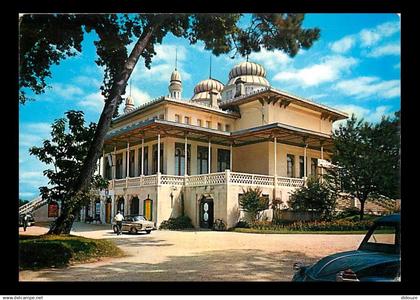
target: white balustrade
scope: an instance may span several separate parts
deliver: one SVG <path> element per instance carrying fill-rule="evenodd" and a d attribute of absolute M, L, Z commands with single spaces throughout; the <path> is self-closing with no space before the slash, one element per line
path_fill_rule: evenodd
<path fill-rule="evenodd" d="M 159 184 L 163 185 L 194 186 L 217 185 L 223 184 L 246 185 L 263 186 L 274 187 L 275 177 L 266 175 L 241 173 L 235 172 L 229 172 L 229 178 L 227 178 L 227 172 L 220 172 L 218 173 L 205 174 L 186 176 L 181 176 L 161 174 L 160 176 L 156 175 L 143 176 L 124 179 L 118 179 L 114 180 L 115 188 L 122 188 L 126 187 L 126 181 L 129 188 L 130 187 L 153 186 L 158 185 L 158 178 L 160 178 Z M 277 177 L 277 187 L 300 187 L 304 185 L 304 179 L 299 178 Z"/>

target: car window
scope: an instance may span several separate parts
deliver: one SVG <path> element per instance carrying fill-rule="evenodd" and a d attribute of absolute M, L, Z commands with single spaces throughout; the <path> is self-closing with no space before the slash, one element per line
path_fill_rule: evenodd
<path fill-rule="evenodd" d="M 142 216 L 135 216 L 133 219 L 136 221 L 141 221 L 146 219 Z"/>
<path fill-rule="evenodd" d="M 382 225 L 375 228 L 375 229 L 368 240 L 368 243 L 383 244 L 395 244 L 395 240 L 396 236 L 395 227 L 393 226 L 388 226 Z"/>
<path fill-rule="evenodd" d="M 372 229 L 368 232 L 362 243 L 359 248 L 361 250 L 365 250 L 378 252 L 393 253 L 399 253 L 399 231 L 396 225 L 392 225 L 378 224 Z"/>

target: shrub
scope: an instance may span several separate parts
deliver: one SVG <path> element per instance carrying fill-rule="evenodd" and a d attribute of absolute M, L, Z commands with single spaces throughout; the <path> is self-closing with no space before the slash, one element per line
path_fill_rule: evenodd
<path fill-rule="evenodd" d="M 296 190 L 291 194 L 289 199 L 289 203 L 293 210 L 300 211 L 313 211 L 321 213 L 323 219 L 328 219 L 331 217 L 335 207 L 337 197 L 335 192 L 330 189 L 325 183 L 321 183 L 316 177 L 312 177 L 307 181 L 307 185 L 300 188 Z"/>
<path fill-rule="evenodd" d="M 261 222 L 254 222 L 251 227 L 252 229 L 265 230 L 277 230 L 282 231 L 286 230 L 291 231 L 346 231 L 367 230 L 372 224 L 372 220 L 356 221 L 358 222 L 347 220 L 337 220 L 333 221 L 300 221 L 289 223 L 279 224 L 275 224 L 265 221 Z"/>
<path fill-rule="evenodd" d="M 260 188 L 256 187 L 258 188 L 252 189 L 254 188 L 249 188 L 245 191 L 243 189 L 243 196 L 239 199 L 239 203 L 243 210 L 248 213 L 253 221 L 260 218 L 260 213 L 264 210 L 269 209 L 269 201 L 268 197 L 262 196 L 262 192 Z"/>
<path fill-rule="evenodd" d="M 159 229 L 178 230 L 182 229 L 195 228 L 192 224 L 191 219 L 187 216 L 183 215 L 185 216 L 180 216 L 176 218 L 171 218 L 162 222 L 159 228 Z"/>
<path fill-rule="evenodd" d="M 249 228 L 251 227 L 249 223 L 244 220 L 240 220 L 236 225 L 235 227 L 238 228 Z"/>
<path fill-rule="evenodd" d="M 41 236 L 24 236 L 20 237 L 19 246 L 20 269 L 36 269 L 48 267 L 60 267 L 65 266 L 73 262 L 80 262 L 98 258 L 100 257 L 121 256 L 123 253 L 113 242 L 105 240 L 97 240 L 68 235 L 45 235 Z"/>

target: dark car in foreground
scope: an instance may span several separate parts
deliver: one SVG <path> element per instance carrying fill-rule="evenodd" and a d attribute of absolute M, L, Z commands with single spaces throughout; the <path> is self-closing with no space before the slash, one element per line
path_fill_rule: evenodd
<path fill-rule="evenodd" d="M 296 271 L 292 281 L 353 281 L 400 281 L 400 215 L 398 214 L 393 214 L 376 219 L 364 238 L 357 250 L 338 253 L 323 258 L 314 264 L 309 266 L 301 263 L 295 263 L 294 268 Z"/>
<path fill-rule="evenodd" d="M 136 233 L 140 231 L 145 231 L 148 235 L 154 229 L 155 229 L 154 223 L 145 219 L 144 216 L 140 215 L 126 215 L 128 216 L 124 216 L 124 220 L 122 222 L 122 231 L 127 231 L 131 233 Z M 117 232 L 117 227 L 116 222 L 112 222 L 112 228 L 115 233 Z"/>

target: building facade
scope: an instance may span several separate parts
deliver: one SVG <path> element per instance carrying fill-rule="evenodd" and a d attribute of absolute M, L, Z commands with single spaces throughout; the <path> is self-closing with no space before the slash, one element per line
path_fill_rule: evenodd
<path fill-rule="evenodd" d="M 175 69 L 170 78 L 169 95 L 157 98 L 135 108 L 131 96 L 126 99 L 124 114 L 114 119 L 105 139 L 103 154 L 98 164 L 98 172 L 110 181 L 108 189 L 100 192 L 100 196 L 88 207 L 82 210 L 82 220 L 88 215 L 109 223 L 118 210 L 125 214 L 142 214 L 158 226 L 162 221 L 178 216 L 183 212 L 190 217 L 195 227 L 211 228 L 215 219 L 222 219 L 228 227 L 233 227 L 243 215 L 239 206 L 239 199 L 246 187 L 260 187 L 264 196 L 281 201 L 286 208 L 290 192 L 303 185 L 309 176 L 319 176 L 323 171 L 318 162 L 328 160 L 332 147 L 331 133 L 333 121 L 347 118 L 347 114 L 321 104 L 302 98 L 272 87 L 266 78 L 266 72 L 262 65 L 251 62 L 243 62 L 232 68 L 226 85 L 212 77 L 196 84 L 192 99 L 182 99 L 182 87 L 181 74 Z"/>

